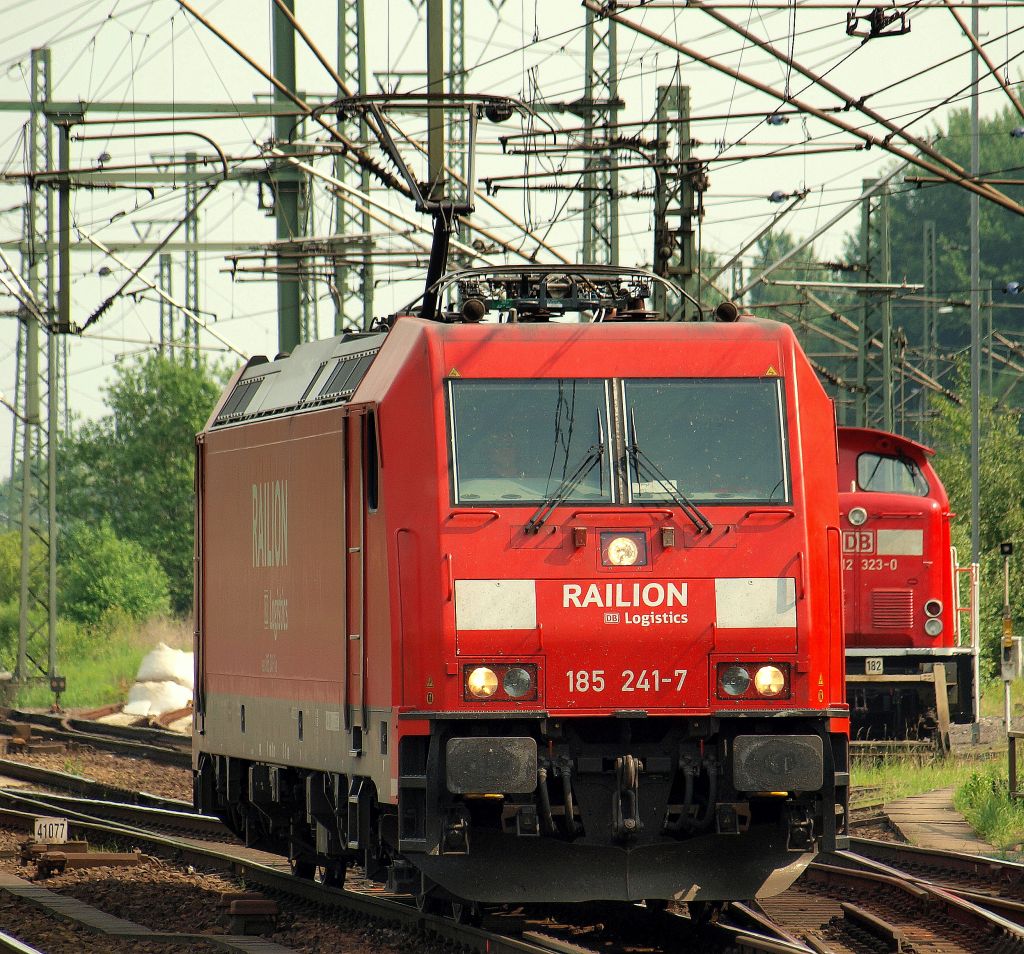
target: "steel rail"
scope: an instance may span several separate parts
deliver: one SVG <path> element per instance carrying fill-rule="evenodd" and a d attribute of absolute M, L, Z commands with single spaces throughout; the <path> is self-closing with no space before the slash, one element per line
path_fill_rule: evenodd
<path fill-rule="evenodd" d="M 40 737 L 61 741 L 73 742 L 113 752 L 124 756 L 141 758 L 161 764 L 180 767 L 191 768 L 192 762 L 190 749 L 171 748 L 104 735 L 79 731 L 72 729 L 61 729 L 44 726 L 38 726 Z M 0 734 L 10 735 L 14 732 L 10 726 L 0 723 Z"/>
<path fill-rule="evenodd" d="M 4 952 L 4 954 L 45 954 L 43 952 L 22 942 L 11 935 L 4 932 L 0 931 L 0 952 Z"/>
<path fill-rule="evenodd" d="M 186 803 L 180 803 L 178 808 L 155 807 L 145 804 L 114 801 L 107 794 L 98 792 L 92 797 L 82 798 L 0 787 L 0 798 L 13 805 L 22 804 L 35 805 L 64 814 L 73 814 L 77 817 L 117 823 L 151 830 L 152 828 L 171 829 L 178 833 L 233 842 L 236 836 L 216 817 L 198 814 Z M 145 797 L 147 793 L 128 793 Z"/>
<path fill-rule="evenodd" d="M 180 800 L 167 798 L 149 793 L 122 788 L 77 775 L 44 768 L 39 766 L 8 759 L 0 759 L 0 777 L 41 785 L 98 799 L 112 799 L 127 803 L 180 812 L 191 811 L 191 804 Z"/>
<path fill-rule="evenodd" d="M 829 869 L 834 872 L 847 871 L 852 873 L 898 881 L 915 887 L 925 892 L 935 901 L 962 916 L 982 923 L 1015 939 L 1018 943 L 1018 949 L 1024 946 L 1024 928 L 1019 924 L 960 895 L 958 891 L 916 876 L 896 867 L 869 858 L 853 851 L 836 851 L 833 856 L 843 864 L 843 868 L 832 868 L 815 861 L 810 867 L 815 870 Z"/>
<path fill-rule="evenodd" d="M 104 835 L 131 839 L 133 843 L 170 851 L 179 859 L 206 866 L 212 863 L 265 890 L 321 906 L 345 911 L 375 920 L 388 922 L 407 931 L 434 935 L 442 940 L 455 942 L 466 948 L 488 954 L 548 954 L 560 950 L 558 946 L 515 938 L 461 924 L 452 919 L 419 911 L 412 902 L 374 896 L 349 889 L 333 888 L 295 877 L 290 871 L 244 857 L 235 850 L 217 848 L 116 823 L 107 823 L 86 816 L 68 817 L 68 828 L 83 833 L 94 832 Z M 0 819 L 30 829 L 35 815 L 18 809 L 0 807 Z"/>
<path fill-rule="evenodd" d="M 254 853 L 239 846 L 224 847 L 166 835 L 140 826 L 105 820 L 68 807 L 68 800 L 48 795 L 22 796 L 0 789 L 0 815 L 0 819 L 30 828 L 35 814 L 12 806 L 39 807 L 48 812 L 60 811 L 68 820 L 68 829 L 83 832 L 93 831 L 172 851 L 177 859 L 207 865 L 212 862 L 233 872 L 247 883 L 258 885 L 266 890 L 323 906 L 338 908 L 459 943 L 465 947 L 492 954 L 581 954 L 589 949 L 528 928 L 516 937 L 462 924 L 450 918 L 419 911 L 410 898 L 385 897 L 357 890 L 332 888 L 293 875 L 282 857 L 279 865 L 253 859 L 252 854 L 270 857 L 266 852 Z M 711 925 L 704 929 L 718 941 L 716 949 L 767 954 L 808 954 L 809 949 L 766 921 L 756 922 L 749 928 L 728 924 Z M 693 924 L 678 914 L 629 906 L 633 915 L 653 918 L 654 932 L 683 928 L 693 930 Z M 147 812 L 137 806 L 123 805 L 116 808 L 140 814 L 147 822 L 164 814 Z M 106 806 L 93 804 L 102 811 Z"/>
<path fill-rule="evenodd" d="M 583 0 L 585 7 L 598 15 L 612 19 L 632 30 L 737 81 L 801 110 L 860 139 L 871 146 L 876 146 L 917 166 L 1019 215 L 1024 216 L 1024 207 L 999 192 L 981 186 L 966 174 L 961 175 L 948 170 L 943 164 L 937 164 L 892 143 L 892 136 L 879 137 L 814 106 L 743 73 L 695 49 L 630 20 L 620 14 L 608 10 L 606 6 L 596 0 Z"/>

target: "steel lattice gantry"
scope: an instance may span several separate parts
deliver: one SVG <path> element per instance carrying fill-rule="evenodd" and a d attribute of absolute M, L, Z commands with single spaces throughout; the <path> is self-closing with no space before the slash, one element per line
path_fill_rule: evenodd
<path fill-rule="evenodd" d="M 890 431 L 895 429 L 894 374 L 894 338 L 891 295 L 865 293 L 862 298 L 856 369 L 857 394 L 856 421 L 857 426 L 875 426 Z M 889 226 L 890 195 L 887 186 L 873 196 L 866 198 L 862 206 L 861 233 L 861 255 L 864 268 L 863 277 L 864 282 L 891 282 L 891 256 Z M 866 191 L 874 182 L 867 179 L 863 184 Z M 880 348 L 873 345 L 873 340 L 880 342 Z"/>
<path fill-rule="evenodd" d="M 336 193 L 335 210 L 338 234 L 344 239 L 359 235 L 363 239 L 354 246 L 346 243 L 336 259 L 334 274 L 336 312 L 334 333 L 339 334 L 346 330 L 368 329 L 372 321 L 374 284 L 370 230 L 371 222 L 367 209 L 358 207 L 349 195 L 343 196 L 340 190 Z M 369 93 L 367 85 L 365 0 L 338 0 L 337 72 L 352 95 Z M 352 163 L 339 156 L 335 161 L 334 176 L 365 194 L 369 193 L 371 186 L 368 170 L 355 168 Z M 368 137 L 367 124 L 361 114 L 351 117 L 339 126 L 342 135 L 364 144 Z M 358 266 L 345 261 L 341 254 L 350 255 L 354 249 L 359 262 Z M 338 96 L 346 96 L 346 91 L 339 89 Z"/>
<path fill-rule="evenodd" d="M 587 264 L 617 264 L 619 253 L 618 189 L 617 157 L 614 150 L 594 150 L 595 128 L 615 125 L 618 115 L 618 86 L 616 24 L 611 18 L 599 18 L 591 10 L 586 15 L 585 79 L 584 106 L 590 110 L 583 141 L 586 157 L 584 184 L 583 230 L 583 261 Z"/>
<path fill-rule="evenodd" d="M 17 502 L 21 539 L 21 563 L 19 637 L 14 676 L 19 683 L 38 675 L 56 675 L 56 460 L 54 450 L 59 424 L 60 383 L 63 368 L 64 338 L 49 334 L 57 295 L 56 261 L 49 251 L 54 233 L 55 207 L 52 185 L 30 185 L 26 203 L 25 242 L 21 252 L 21 271 L 29 294 L 19 310 L 15 427 L 12 449 L 12 502 Z M 34 49 L 31 54 L 30 120 L 27 128 L 29 168 L 34 171 L 54 168 L 52 117 L 44 113 L 51 96 L 50 49 Z"/>
<path fill-rule="evenodd" d="M 702 173 L 691 162 L 690 105 L 690 87 L 677 83 L 657 89 L 657 143 L 655 167 L 653 260 L 655 273 L 672 280 L 697 298 L 695 220 L 697 215 L 695 177 Z M 663 290 L 659 286 L 656 290 L 656 310 L 664 310 Z"/>
<path fill-rule="evenodd" d="M 185 304 L 192 314 L 198 314 L 200 306 L 199 275 L 198 224 L 199 185 L 197 179 L 197 154 L 189 151 L 186 155 L 185 208 L 184 235 L 187 246 L 184 258 L 185 262 Z M 183 315 L 182 328 L 184 346 L 192 351 L 192 359 L 195 367 L 199 367 L 199 328 L 197 324 Z"/>

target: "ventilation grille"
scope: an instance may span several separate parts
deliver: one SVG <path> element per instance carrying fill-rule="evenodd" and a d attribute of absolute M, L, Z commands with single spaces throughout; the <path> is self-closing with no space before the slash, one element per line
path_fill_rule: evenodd
<path fill-rule="evenodd" d="M 335 368 L 315 399 L 319 401 L 326 399 L 351 396 L 362 379 L 378 351 L 374 350 L 366 353 L 349 356 L 339 360 Z"/>
<path fill-rule="evenodd" d="M 263 381 L 262 377 L 241 381 L 235 388 L 216 420 L 219 422 L 242 416 L 245 412 Z"/>
<path fill-rule="evenodd" d="M 913 590 L 895 589 L 877 589 L 872 592 L 871 602 L 872 606 L 872 626 L 877 629 L 907 629 L 912 627 L 914 610 Z"/>

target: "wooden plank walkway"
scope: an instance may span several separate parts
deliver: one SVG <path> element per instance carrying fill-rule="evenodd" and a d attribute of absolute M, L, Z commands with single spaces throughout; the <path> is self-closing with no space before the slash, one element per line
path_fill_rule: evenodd
<path fill-rule="evenodd" d="M 993 846 L 979 838 L 953 805 L 953 788 L 946 788 L 898 800 L 885 804 L 883 809 L 896 829 L 912 844 L 920 847 L 974 854 L 990 854 L 995 850 Z"/>

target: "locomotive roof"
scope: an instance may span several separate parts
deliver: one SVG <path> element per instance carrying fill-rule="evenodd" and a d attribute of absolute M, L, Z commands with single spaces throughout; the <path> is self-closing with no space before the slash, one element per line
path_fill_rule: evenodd
<path fill-rule="evenodd" d="M 389 333 L 353 333 L 301 344 L 289 355 L 282 355 L 271 361 L 262 356 L 254 356 L 241 371 L 214 412 L 208 427 L 216 429 L 274 415 L 320 409 L 349 402 L 389 336 L 433 339 L 440 344 L 481 344 L 503 339 L 510 344 L 528 345 L 545 344 L 553 346 L 555 355 L 584 338 L 605 345 L 643 341 L 655 346 L 671 342 L 690 341 L 697 345 L 710 339 L 732 345 L 779 345 L 796 342 L 789 326 L 769 320 L 748 318 L 735 322 L 613 322 L 593 323 L 527 322 L 515 324 L 482 323 L 445 323 L 403 316 Z"/>
<path fill-rule="evenodd" d="M 236 380 L 227 397 L 217 408 L 210 425 L 214 428 L 292 410 L 309 410 L 348 402 L 386 338 L 385 333 L 347 333 L 339 336 L 301 344 L 289 355 L 283 355 L 270 362 L 264 355 L 251 358 Z"/>
<path fill-rule="evenodd" d="M 904 436 L 878 429 L 848 426 L 839 426 L 838 431 L 840 445 L 844 445 L 843 436 L 850 436 L 856 444 L 879 449 L 902 451 L 912 450 L 925 457 L 930 457 L 936 455 L 934 449 Z"/>

